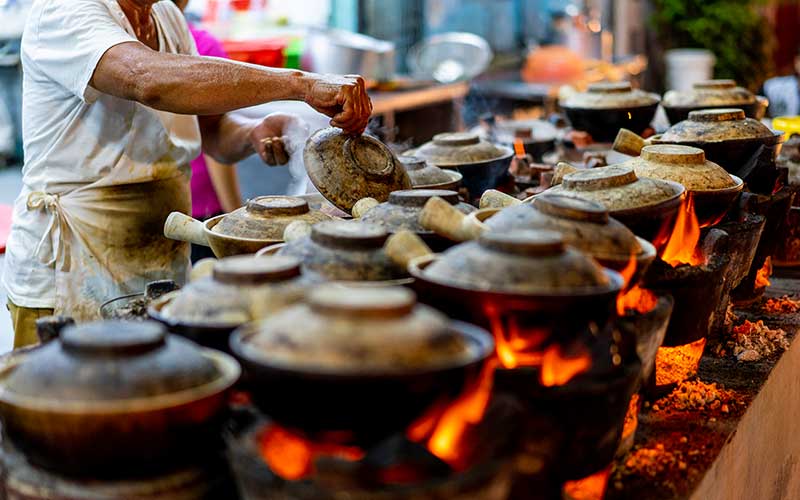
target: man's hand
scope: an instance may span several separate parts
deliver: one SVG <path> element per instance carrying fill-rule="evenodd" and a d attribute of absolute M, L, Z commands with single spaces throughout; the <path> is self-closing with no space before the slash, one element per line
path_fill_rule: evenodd
<path fill-rule="evenodd" d="M 288 163 L 289 157 L 284 139 L 287 129 L 298 121 L 295 116 L 283 113 L 272 113 L 252 129 L 249 135 L 249 139 L 253 148 L 264 162 L 270 165 L 284 165 Z"/>
<path fill-rule="evenodd" d="M 364 132 L 372 112 L 372 103 L 366 91 L 364 79 L 356 75 L 321 75 L 312 84 L 305 100 L 312 107 L 318 111 L 332 118 L 331 125 L 343 129 L 347 134 L 358 135 Z"/>

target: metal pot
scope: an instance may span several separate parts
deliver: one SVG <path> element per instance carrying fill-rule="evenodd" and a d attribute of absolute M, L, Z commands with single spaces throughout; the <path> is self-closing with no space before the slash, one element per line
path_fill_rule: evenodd
<path fill-rule="evenodd" d="M 303 299 L 309 283 L 301 277 L 300 261 L 292 257 L 280 256 L 253 257 L 249 256 L 235 256 L 219 260 L 214 264 L 212 276 L 193 281 L 180 291 L 169 295 L 151 305 L 147 312 L 151 318 L 167 326 L 171 332 L 190 339 L 206 347 L 227 351 L 229 334 L 244 323 L 261 319 Z"/>
<path fill-rule="evenodd" d="M 151 282 L 146 285 L 145 292 L 141 293 L 128 295 L 112 299 L 102 304 L 99 311 L 101 318 L 107 320 L 143 320 L 147 318 L 147 309 L 150 304 L 165 294 L 172 292 L 180 288 L 173 280 L 160 280 Z"/>
<path fill-rule="evenodd" d="M 660 99 L 656 94 L 648 93 L 638 90 L 634 90 L 628 82 L 606 83 L 590 85 L 587 92 L 573 94 L 565 99 L 561 103 L 573 128 L 589 133 L 596 142 L 611 142 L 621 128 L 627 128 L 641 133 L 649 127 L 657 109 Z"/>
<path fill-rule="evenodd" d="M 623 223 L 637 235 L 654 243 L 671 229 L 684 196 L 685 188 L 676 182 L 638 177 L 632 167 L 620 165 L 611 166 L 591 169 L 577 170 L 564 176 L 562 183 L 549 189 L 546 192 L 584 199 L 601 203 L 609 211 L 609 215 Z"/>
<path fill-rule="evenodd" d="M 450 322 L 445 316 L 426 306 L 417 305 L 413 293 L 403 288 L 385 288 L 370 290 L 327 285 L 312 292 L 307 304 L 294 306 L 263 322 L 246 325 L 231 336 L 231 348 L 245 368 L 255 402 L 271 417 L 283 425 L 316 437 L 323 435 L 341 442 L 368 444 L 405 429 L 434 403 L 444 398 L 458 396 L 467 381 L 478 374 L 494 348 L 490 334 L 474 326 Z"/>
<path fill-rule="evenodd" d="M 682 184 L 692 198 L 696 214 L 701 227 L 711 226 L 719 222 L 731 208 L 743 189 L 744 183 L 740 178 L 728 173 L 720 166 L 707 160 L 702 149 L 686 146 L 667 144 L 657 144 L 642 148 L 640 157 L 621 163 L 633 168 L 637 176 L 672 181 Z"/>
<path fill-rule="evenodd" d="M 414 150 L 407 151 L 404 155 L 410 155 L 425 159 L 429 163 L 445 169 L 451 169 L 460 172 L 463 176 L 463 185 L 469 192 L 472 198 L 477 199 L 484 191 L 497 187 L 507 177 L 513 152 L 512 148 L 496 145 L 481 139 L 477 134 L 465 132 L 461 133 L 445 133 L 434 136 L 433 140 Z"/>
<path fill-rule="evenodd" d="M 676 144 L 704 149 L 707 159 L 718 164 L 730 173 L 742 179 L 752 191 L 771 194 L 774 189 L 779 173 L 775 163 L 783 140 L 783 134 L 770 129 L 756 120 L 747 117 L 741 109 L 711 109 L 690 112 L 688 119 L 673 126 L 664 133 L 645 140 L 628 131 L 620 131 L 619 138 L 615 141 L 614 150 L 637 157 L 643 147 L 649 144 Z"/>
<path fill-rule="evenodd" d="M 307 58 L 303 59 L 309 71 L 324 74 L 355 74 L 360 75 L 369 80 L 382 81 L 388 81 L 393 79 L 395 75 L 395 44 L 391 42 L 380 40 L 364 35 L 343 30 L 329 29 L 310 29 L 306 41 L 306 50 Z"/>
<path fill-rule="evenodd" d="M 0 415 L 5 433 L 31 460 L 51 468 L 79 474 L 133 474 L 177 465 L 213 450 L 226 406 L 225 393 L 239 378 L 240 366 L 231 358 L 221 353 L 198 349 L 196 345 L 181 338 L 167 335 L 163 326 L 153 322 L 99 322 L 66 328 L 58 340 L 8 360 L 0 373 Z"/>
<path fill-rule="evenodd" d="M 619 222 L 609 217 L 608 212 L 603 206 L 595 202 L 553 194 L 544 194 L 535 198 L 529 203 L 518 203 L 503 209 L 485 209 L 465 215 L 453 210 L 450 206 L 434 201 L 427 203 L 420 218 L 422 224 L 443 236 L 458 241 L 466 241 L 476 238 L 485 231 L 492 231 L 512 234 L 521 230 L 553 230 L 562 234 L 565 243 L 593 257 L 604 266 L 619 272 L 629 267 L 632 258 L 636 263 L 633 280 L 643 273 L 656 256 L 655 248 L 647 241 L 634 235 L 629 229 Z"/>
<path fill-rule="evenodd" d="M 458 193 L 453 191 L 435 190 L 422 190 L 399 191 L 392 193 L 387 202 L 380 204 L 374 199 L 367 198 L 357 203 L 353 210 L 353 215 L 363 222 L 375 223 L 381 225 L 391 234 L 395 233 L 401 230 L 408 230 L 414 232 L 436 251 L 441 251 L 453 245 L 452 241 L 423 226 L 420 221 L 420 216 L 426 203 L 431 199 L 435 197 L 442 200 L 459 213 L 466 215 L 476 210 L 474 206 L 459 201 Z"/>
<path fill-rule="evenodd" d="M 341 129 L 328 128 L 317 131 L 309 138 L 304 149 L 304 159 L 307 172 L 311 181 L 324 197 L 339 209 L 349 213 L 356 202 L 365 197 L 372 197 L 381 202 L 386 201 L 392 191 L 411 189 L 411 181 L 403 166 L 388 147 L 373 137 L 367 136 L 352 137 L 345 135 Z"/>
<path fill-rule="evenodd" d="M 696 82 L 691 90 L 685 91 L 671 90 L 666 93 L 662 101 L 662 105 L 671 124 L 676 124 L 687 119 L 692 111 L 707 109 L 737 108 L 743 110 L 748 117 L 760 120 L 766 107 L 766 98 L 759 98 L 746 89 L 738 86 L 734 80 L 719 79 Z"/>
<path fill-rule="evenodd" d="M 225 215 L 221 215 L 202 222 L 179 212 L 171 213 L 164 225 L 164 235 L 168 238 L 180 241 L 185 241 L 204 246 L 209 246 L 217 257 L 221 258 L 235 255 L 252 254 L 267 246 L 281 242 L 286 226 L 295 221 L 301 220 L 311 224 L 332 219 L 332 217 L 320 211 L 310 209 L 308 202 L 300 198 L 287 196 L 263 196 L 249 200 L 245 206 Z"/>

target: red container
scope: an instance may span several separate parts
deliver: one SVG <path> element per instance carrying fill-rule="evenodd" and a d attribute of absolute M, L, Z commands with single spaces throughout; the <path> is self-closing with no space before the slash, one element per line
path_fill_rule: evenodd
<path fill-rule="evenodd" d="M 231 59 L 242 62 L 271 67 L 276 67 L 281 68 L 285 66 L 285 50 L 288 44 L 287 40 L 281 39 L 263 39 L 261 40 L 233 41 L 229 40 L 223 41 L 223 47 Z"/>

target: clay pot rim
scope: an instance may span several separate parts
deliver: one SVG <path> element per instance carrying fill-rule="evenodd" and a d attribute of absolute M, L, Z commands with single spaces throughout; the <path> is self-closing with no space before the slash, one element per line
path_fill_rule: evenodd
<path fill-rule="evenodd" d="M 186 321 L 166 316 L 162 312 L 163 308 L 167 306 L 177 295 L 177 291 L 164 295 L 149 305 L 147 309 L 147 315 L 152 319 L 166 325 L 168 329 L 184 327 L 198 329 L 221 330 L 232 330 L 241 325 L 241 323 L 237 322 L 228 323 L 211 321 L 205 321 L 201 322 L 195 321 Z"/>
<path fill-rule="evenodd" d="M 417 190 L 421 190 L 440 189 L 457 191 L 457 187 L 463 181 L 463 174 L 455 170 L 443 169 L 441 170 L 450 177 L 450 180 L 439 183 L 415 185 L 410 189 Z"/>
<path fill-rule="evenodd" d="M 233 236 L 218 232 L 213 232 L 212 228 L 222 221 L 228 214 L 223 214 L 207 220 L 203 222 L 204 232 L 208 236 L 206 237 L 221 239 L 229 241 L 254 242 L 263 242 L 266 244 L 273 242 L 278 242 L 283 240 L 265 239 L 257 239 L 238 236 Z"/>
<path fill-rule="evenodd" d="M 290 363 L 281 363 L 262 356 L 254 349 L 248 347 L 247 339 L 259 333 L 260 324 L 268 319 L 246 324 L 234 331 L 230 339 L 231 351 L 238 357 L 268 369 L 293 373 L 307 377 L 338 381 L 362 380 L 367 377 L 372 380 L 391 379 L 431 375 L 441 372 L 463 368 L 483 362 L 495 353 L 495 343 L 493 337 L 481 327 L 460 321 L 448 320 L 448 329 L 452 332 L 456 332 L 470 344 L 469 355 L 457 360 L 448 360 L 442 363 L 403 369 L 394 369 L 388 367 L 372 370 L 366 370 L 358 366 L 353 369 L 336 370 L 329 367 L 294 365 Z"/>
<path fill-rule="evenodd" d="M 680 201 L 685 195 L 687 191 L 683 185 L 674 181 L 658 179 L 646 178 L 657 183 L 671 184 L 676 193 L 671 197 L 666 199 L 652 204 L 624 209 L 608 209 L 609 216 L 616 219 L 619 214 L 624 216 L 646 212 L 665 210 L 675 203 Z M 549 189 L 558 188 L 557 194 L 568 195 L 559 184 Z M 540 193 L 523 200 L 523 203 L 530 203 L 535 197 L 545 193 Z"/>
<path fill-rule="evenodd" d="M 30 351 L 8 359 L 0 371 L 0 404 L 29 411 L 50 412 L 54 414 L 66 414 L 86 417 L 150 413 L 186 405 L 226 391 L 238 381 L 241 373 L 241 367 L 233 357 L 215 350 L 204 348 L 199 348 L 201 355 L 213 363 L 218 371 L 216 379 L 198 386 L 170 393 L 160 394 L 155 396 L 124 399 L 92 401 L 66 400 L 55 400 L 51 397 L 40 397 L 18 394 L 4 384 L 4 379 L 30 355 Z"/>
<path fill-rule="evenodd" d="M 784 134 L 782 132 L 771 130 L 772 136 L 737 138 L 727 138 L 715 140 L 704 140 L 700 139 L 692 140 L 668 141 L 662 141 L 661 138 L 664 134 L 658 134 L 649 138 L 652 144 L 666 144 L 685 145 L 695 147 L 702 149 L 702 145 L 711 144 L 716 145 L 730 143 L 732 144 L 753 142 L 762 143 L 769 141 L 775 141 L 774 144 L 782 143 Z"/>
<path fill-rule="evenodd" d="M 408 272 L 415 279 L 419 279 L 460 292 L 467 292 L 485 294 L 510 300 L 517 299 L 534 299 L 538 298 L 547 299 L 589 297 L 595 295 L 621 291 L 624 280 L 620 274 L 607 268 L 601 268 L 603 272 L 609 280 L 609 284 L 602 286 L 589 286 L 577 287 L 568 292 L 533 292 L 525 293 L 482 289 L 444 282 L 437 280 L 425 275 L 425 268 L 441 257 L 440 253 L 416 257 L 408 263 Z"/>
<path fill-rule="evenodd" d="M 477 162 L 454 162 L 450 161 L 442 162 L 437 162 L 432 159 L 425 159 L 429 164 L 434 165 L 443 169 L 464 168 L 476 168 L 484 166 L 494 162 L 505 160 L 510 160 L 515 154 L 512 148 L 498 144 L 494 144 L 499 150 L 504 151 L 504 155 L 494 158 Z M 404 155 L 419 156 L 415 154 L 418 148 L 416 148 L 401 154 Z"/>

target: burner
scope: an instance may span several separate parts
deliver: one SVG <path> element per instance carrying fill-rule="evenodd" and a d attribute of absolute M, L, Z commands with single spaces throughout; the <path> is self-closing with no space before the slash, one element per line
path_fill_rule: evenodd
<path fill-rule="evenodd" d="M 3 489 L 0 493 L 0 498 L 11 500 L 219 500 L 235 500 L 239 497 L 224 461 L 193 468 L 186 468 L 155 477 L 119 480 L 99 480 L 70 478 L 32 465 L 15 449 L 7 442 L 3 442 L 1 460 L 3 472 Z"/>
<path fill-rule="evenodd" d="M 464 470 L 456 470 L 433 454 L 424 445 L 412 441 L 399 433 L 368 449 L 362 449 L 309 441 L 298 433 L 281 427 L 252 410 L 247 410 L 255 418 L 227 435 L 229 461 L 244 500 L 314 500 L 318 499 L 379 500 L 474 499 L 507 500 L 510 487 L 516 433 L 521 415 L 515 403 L 501 400 L 492 402 L 484 418 L 469 435 L 476 452 L 469 455 L 479 457 Z"/>

